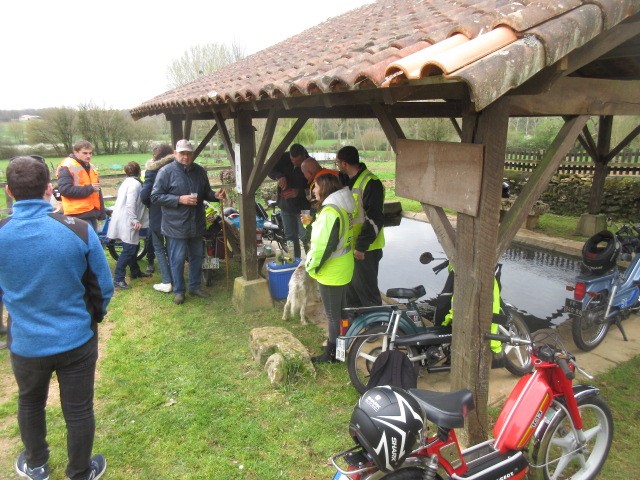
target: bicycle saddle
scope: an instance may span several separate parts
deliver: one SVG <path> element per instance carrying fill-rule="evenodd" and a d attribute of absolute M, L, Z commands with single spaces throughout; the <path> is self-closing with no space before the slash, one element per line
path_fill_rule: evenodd
<path fill-rule="evenodd" d="M 419 285 L 413 288 L 396 288 L 388 289 L 386 293 L 387 297 L 399 299 L 406 299 L 417 298 L 425 295 L 426 291 L 422 285 Z"/>

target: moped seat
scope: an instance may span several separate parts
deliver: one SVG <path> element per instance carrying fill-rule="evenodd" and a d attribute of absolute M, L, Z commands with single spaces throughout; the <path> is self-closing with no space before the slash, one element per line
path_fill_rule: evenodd
<path fill-rule="evenodd" d="M 401 299 L 405 299 L 418 298 L 423 296 L 427 293 L 422 285 L 419 285 L 413 288 L 393 288 L 387 290 L 386 295 L 391 298 Z"/>
<path fill-rule="evenodd" d="M 464 419 L 475 407 L 472 393 L 467 389 L 462 389 L 452 392 L 438 392 L 416 389 L 410 389 L 409 391 L 420 403 L 425 413 L 426 418 L 440 427 L 447 428 L 460 428 L 464 426 Z"/>

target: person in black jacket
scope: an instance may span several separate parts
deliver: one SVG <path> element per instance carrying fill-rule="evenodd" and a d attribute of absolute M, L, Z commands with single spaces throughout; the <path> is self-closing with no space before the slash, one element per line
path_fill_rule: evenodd
<path fill-rule="evenodd" d="M 151 202 L 161 206 L 162 213 L 161 230 L 162 234 L 169 238 L 169 260 L 173 282 L 174 303 L 181 304 L 185 301 L 184 263 L 188 255 L 189 261 L 189 293 L 193 296 L 205 298 L 210 296 L 201 289 L 203 259 L 204 255 L 203 236 L 206 229 L 206 222 L 204 200 L 218 201 L 226 196 L 224 190 L 212 191 L 205 169 L 194 162 L 193 145 L 186 139 L 177 142 L 174 154 L 176 159 L 159 170 L 155 179 L 151 194 Z"/>
<path fill-rule="evenodd" d="M 310 204 L 306 197 L 306 190 L 308 186 L 307 180 L 301 169 L 301 163 L 309 157 L 307 150 L 301 144 L 292 144 L 289 152 L 285 152 L 268 176 L 278 182 L 278 204 L 281 210 L 285 236 L 285 241 L 294 243 L 294 258 L 301 258 L 300 240 L 307 251 L 309 239 L 307 231 L 302 224 L 300 218 L 301 210 L 310 210 Z"/>
<path fill-rule="evenodd" d="M 149 160 L 145 166 L 146 170 L 143 185 L 140 194 L 141 200 L 149 209 L 149 228 L 152 244 L 158 264 L 161 275 L 161 283 L 152 285 L 154 289 L 161 292 L 168 293 L 172 291 L 172 279 L 167 250 L 168 239 L 162 234 L 161 228 L 162 216 L 162 208 L 160 205 L 151 203 L 151 194 L 155 179 L 160 169 L 175 160 L 172 147 L 166 144 L 161 144 L 153 148 L 153 158 Z"/>

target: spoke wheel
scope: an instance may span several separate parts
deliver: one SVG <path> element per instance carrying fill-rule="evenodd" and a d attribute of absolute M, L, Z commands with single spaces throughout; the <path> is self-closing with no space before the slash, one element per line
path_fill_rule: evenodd
<path fill-rule="evenodd" d="M 365 336 L 356 338 L 351 346 L 347 357 L 348 371 L 351 381 L 353 385 L 360 394 L 364 393 L 367 389 L 368 384 L 373 364 L 379 355 L 388 349 L 390 335 L 373 335 L 384 333 L 387 328 L 385 325 L 379 325 L 370 328 L 361 333 L 361 335 L 372 335 L 369 337 Z M 411 358 L 416 355 L 414 348 L 411 347 L 399 349 Z M 418 374 L 419 362 L 412 362 Z M 398 332 L 398 336 L 404 334 L 403 332 Z"/>
<path fill-rule="evenodd" d="M 584 399 L 578 403 L 580 412 L 583 422 L 583 431 L 586 441 L 581 447 L 571 420 L 564 410 L 551 422 L 538 447 L 533 450 L 533 464 L 540 467 L 533 469 L 537 479 L 552 480 L 591 480 L 596 478 L 606 459 L 611 445 L 613 434 L 613 419 L 609 408 L 603 400 L 597 396 Z"/>
<path fill-rule="evenodd" d="M 505 368 L 511 373 L 516 376 L 522 376 L 532 371 L 533 366 L 531 356 L 531 345 L 519 345 L 503 344 L 503 353 L 505 361 Z M 514 311 L 509 311 L 509 319 L 505 326 L 499 325 L 499 333 L 504 335 L 526 339 L 531 341 L 531 335 L 528 327 L 522 316 L 518 313 Z"/>
<path fill-rule="evenodd" d="M 592 350 L 600 344 L 604 339 L 609 328 L 609 323 L 604 321 L 605 308 L 606 301 L 601 294 L 597 299 L 591 302 L 598 302 L 598 307 L 586 310 L 579 316 L 572 316 L 572 337 L 577 347 L 584 351 L 588 351 Z"/>

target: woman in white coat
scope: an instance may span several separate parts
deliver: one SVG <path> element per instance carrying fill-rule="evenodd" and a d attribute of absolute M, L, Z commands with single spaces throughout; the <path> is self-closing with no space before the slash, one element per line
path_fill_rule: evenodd
<path fill-rule="evenodd" d="M 140 237 L 140 229 L 148 227 L 148 213 L 140 198 L 140 192 L 142 184 L 140 178 L 141 170 L 139 164 L 135 162 L 130 162 L 123 168 L 127 176 L 119 188 L 116 201 L 107 234 L 108 239 L 118 239 L 122 241 L 123 247 L 115 268 L 114 279 L 114 284 L 117 289 L 130 289 L 131 287 L 125 280 L 126 267 L 129 266 L 132 279 L 151 276 L 151 274 L 142 272 L 137 262 L 137 249 Z"/>

